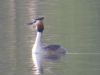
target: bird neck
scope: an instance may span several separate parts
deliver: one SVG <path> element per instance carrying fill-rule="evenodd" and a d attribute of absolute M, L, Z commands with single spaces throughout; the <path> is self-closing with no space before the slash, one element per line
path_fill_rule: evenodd
<path fill-rule="evenodd" d="M 35 43 L 35 45 L 41 45 L 42 41 L 41 42 L 42 36 L 42 32 L 37 32 Z"/>

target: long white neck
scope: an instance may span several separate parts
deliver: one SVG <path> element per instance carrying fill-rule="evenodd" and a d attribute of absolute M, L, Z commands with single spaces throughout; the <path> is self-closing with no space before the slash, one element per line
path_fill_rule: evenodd
<path fill-rule="evenodd" d="M 42 38 L 41 40 L 42 36 L 42 33 L 41 32 L 37 32 L 36 38 L 32 51 L 32 57 L 34 65 L 35 70 L 36 69 L 35 73 L 38 74 L 40 74 L 42 69 L 43 55 L 42 42 Z"/>
<path fill-rule="evenodd" d="M 41 41 L 42 37 L 42 33 L 41 32 L 37 32 L 36 39 L 34 44 L 35 46 L 39 46 L 42 45 L 42 39 Z"/>

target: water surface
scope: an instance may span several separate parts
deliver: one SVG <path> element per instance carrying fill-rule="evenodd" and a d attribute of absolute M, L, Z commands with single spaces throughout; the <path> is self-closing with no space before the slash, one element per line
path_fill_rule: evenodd
<path fill-rule="evenodd" d="M 59 61 L 55 62 L 47 62 L 45 65 L 45 71 L 44 75 L 61 75 L 63 72 L 63 75 L 99 75 L 100 73 L 100 59 L 99 61 L 100 53 L 100 39 L 99 41 L 100 36 L 99 31 L 100 33 L 100 24 L 99 26 L 100 20 L 99 22 L 100 16 L 99 9 L 100 5 L 100 1 L 98 0 L 86 0 L 82 1 L 78 0 L 29 0 L 31 1 L 25 0 L 2 0 L 4 1 L 0 1 L 0 47 L 0 74 L 5 75 L 34 75 L 34 71 L 32 70 L 33 66 L 32 62 L 31 51 L 34 42 L 35 34 L 35 30 L 30 27 L 29 27 L 25 24 L 30 21 L 34 17 L 41 15 L 45 16 L 45 22 L 44 20 L 45 25 L 44 38 L 44 42 L 50 44 L 60 44 L 66 48 L 68 49 L 69 54 L 68 54 Z"/>

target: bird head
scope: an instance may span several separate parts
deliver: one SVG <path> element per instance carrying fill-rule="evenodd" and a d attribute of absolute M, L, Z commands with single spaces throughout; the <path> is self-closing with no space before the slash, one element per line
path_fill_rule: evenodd
<path fill-rule="evenodd" d="M 28 23 L 28 25 L 32 25 L 35 26 L 37 31 L 39 32 L 43 32 L 44 28 L 44 26 L 43 21 L 44 17 L 39 17 L 35 19 L 34 18 L 32 22 Z"/>

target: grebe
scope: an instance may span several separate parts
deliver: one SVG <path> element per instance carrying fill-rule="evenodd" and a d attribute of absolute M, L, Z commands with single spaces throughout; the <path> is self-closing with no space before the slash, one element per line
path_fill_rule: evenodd
<path fill-rule="evenodd" d="M 35 42 L 32 49 L 32 56 L 33 60 L 35 65 L 36 63 L 35 68 L 36 66 L 38 70 L 36 71 L 41 71 L 42 73 L 42 67 L 43 69 L 42 64 L 43 60 L 44 62 L 43 58 L 45 58 L 49 60 L 56 60 L 60 58 L 61 56 L 66 54 L 66 49 L 62 47 L 59 45 L 49 45 L 44 47 L 44 46 L 42 42 L 42 36 L 44 28 L 44 26 L 43 21 L 44 17 L 39 17 L 35 19 L 31 22 L 27 24 L 30 25 L 32 25 L 36 27 L 36 31 L 37 33 L 36 37 Z"/>

